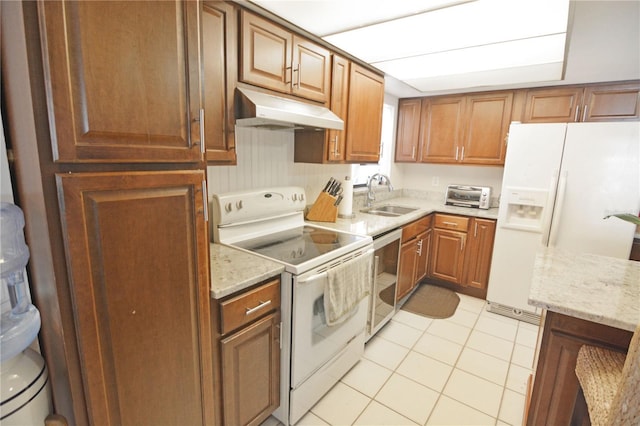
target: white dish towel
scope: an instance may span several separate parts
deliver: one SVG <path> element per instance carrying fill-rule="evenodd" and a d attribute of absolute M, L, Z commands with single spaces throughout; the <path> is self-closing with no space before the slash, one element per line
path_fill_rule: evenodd
<path fill-rule="evenodd" d="M 373 249 L 358 257 L 332 268 L 327 271 L 328 277 L 324 293 L 324 303 L 325 317 L 327 325 L 332 326 L 340 323 L 349 318 L 354 307 L 365 297 L 370 293 L 372 278 L 372 274 L 371 270 L 373 255 Z"/>

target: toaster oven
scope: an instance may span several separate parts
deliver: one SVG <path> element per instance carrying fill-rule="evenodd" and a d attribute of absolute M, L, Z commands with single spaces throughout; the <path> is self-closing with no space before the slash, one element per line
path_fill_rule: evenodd
<path fill-rule="evenodd" d="M 467 185 L 448 185 L 445 197 L 445 204 L 472 208 L 489 209 L 490 205 L 491 189 L 490 187 L 475 186 Z"/>

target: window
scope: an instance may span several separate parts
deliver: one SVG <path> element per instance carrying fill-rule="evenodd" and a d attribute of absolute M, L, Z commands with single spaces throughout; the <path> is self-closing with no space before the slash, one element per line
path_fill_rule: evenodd
<path fill-rule="evenodd" d="M 354 187 L 366 185 L 370 176 L 376 173 L 381 173 L 389 176 L 391 167 L 393 134 L 393 128 L 395 112 L 395 108 L 393 105 L 384 103 L 383 110 L 381 136 L 381 150 L 380 161 L 376 164 L 358 164 L 352 165 L 351 172 Z"/>

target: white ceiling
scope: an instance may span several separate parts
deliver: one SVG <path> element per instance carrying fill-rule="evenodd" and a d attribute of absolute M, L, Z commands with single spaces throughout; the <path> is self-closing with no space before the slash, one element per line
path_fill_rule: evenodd
<path fill-rule="evenodd" d="M 387 92 L 401 97 L 553 84 L 563 84 L 640 78 L 640 1 L 573 1 L 570 6 L 567 0 L 257 0 L 251 1 L 305 30 L 322 38 L 337 47 L 385 72 Z"/>

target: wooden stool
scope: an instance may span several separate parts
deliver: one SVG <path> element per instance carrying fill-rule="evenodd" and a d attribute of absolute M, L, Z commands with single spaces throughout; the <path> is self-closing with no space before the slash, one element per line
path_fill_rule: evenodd
<path fill-rule="evenodd" d="M 581 386 L 587 405 L 592 425 L 640 425 L 640 324 L 637 325 L 626 356 L 622 353 L 598 347 L 585 345 L 580 348 L 577 359 L 575 372 Z"/>

